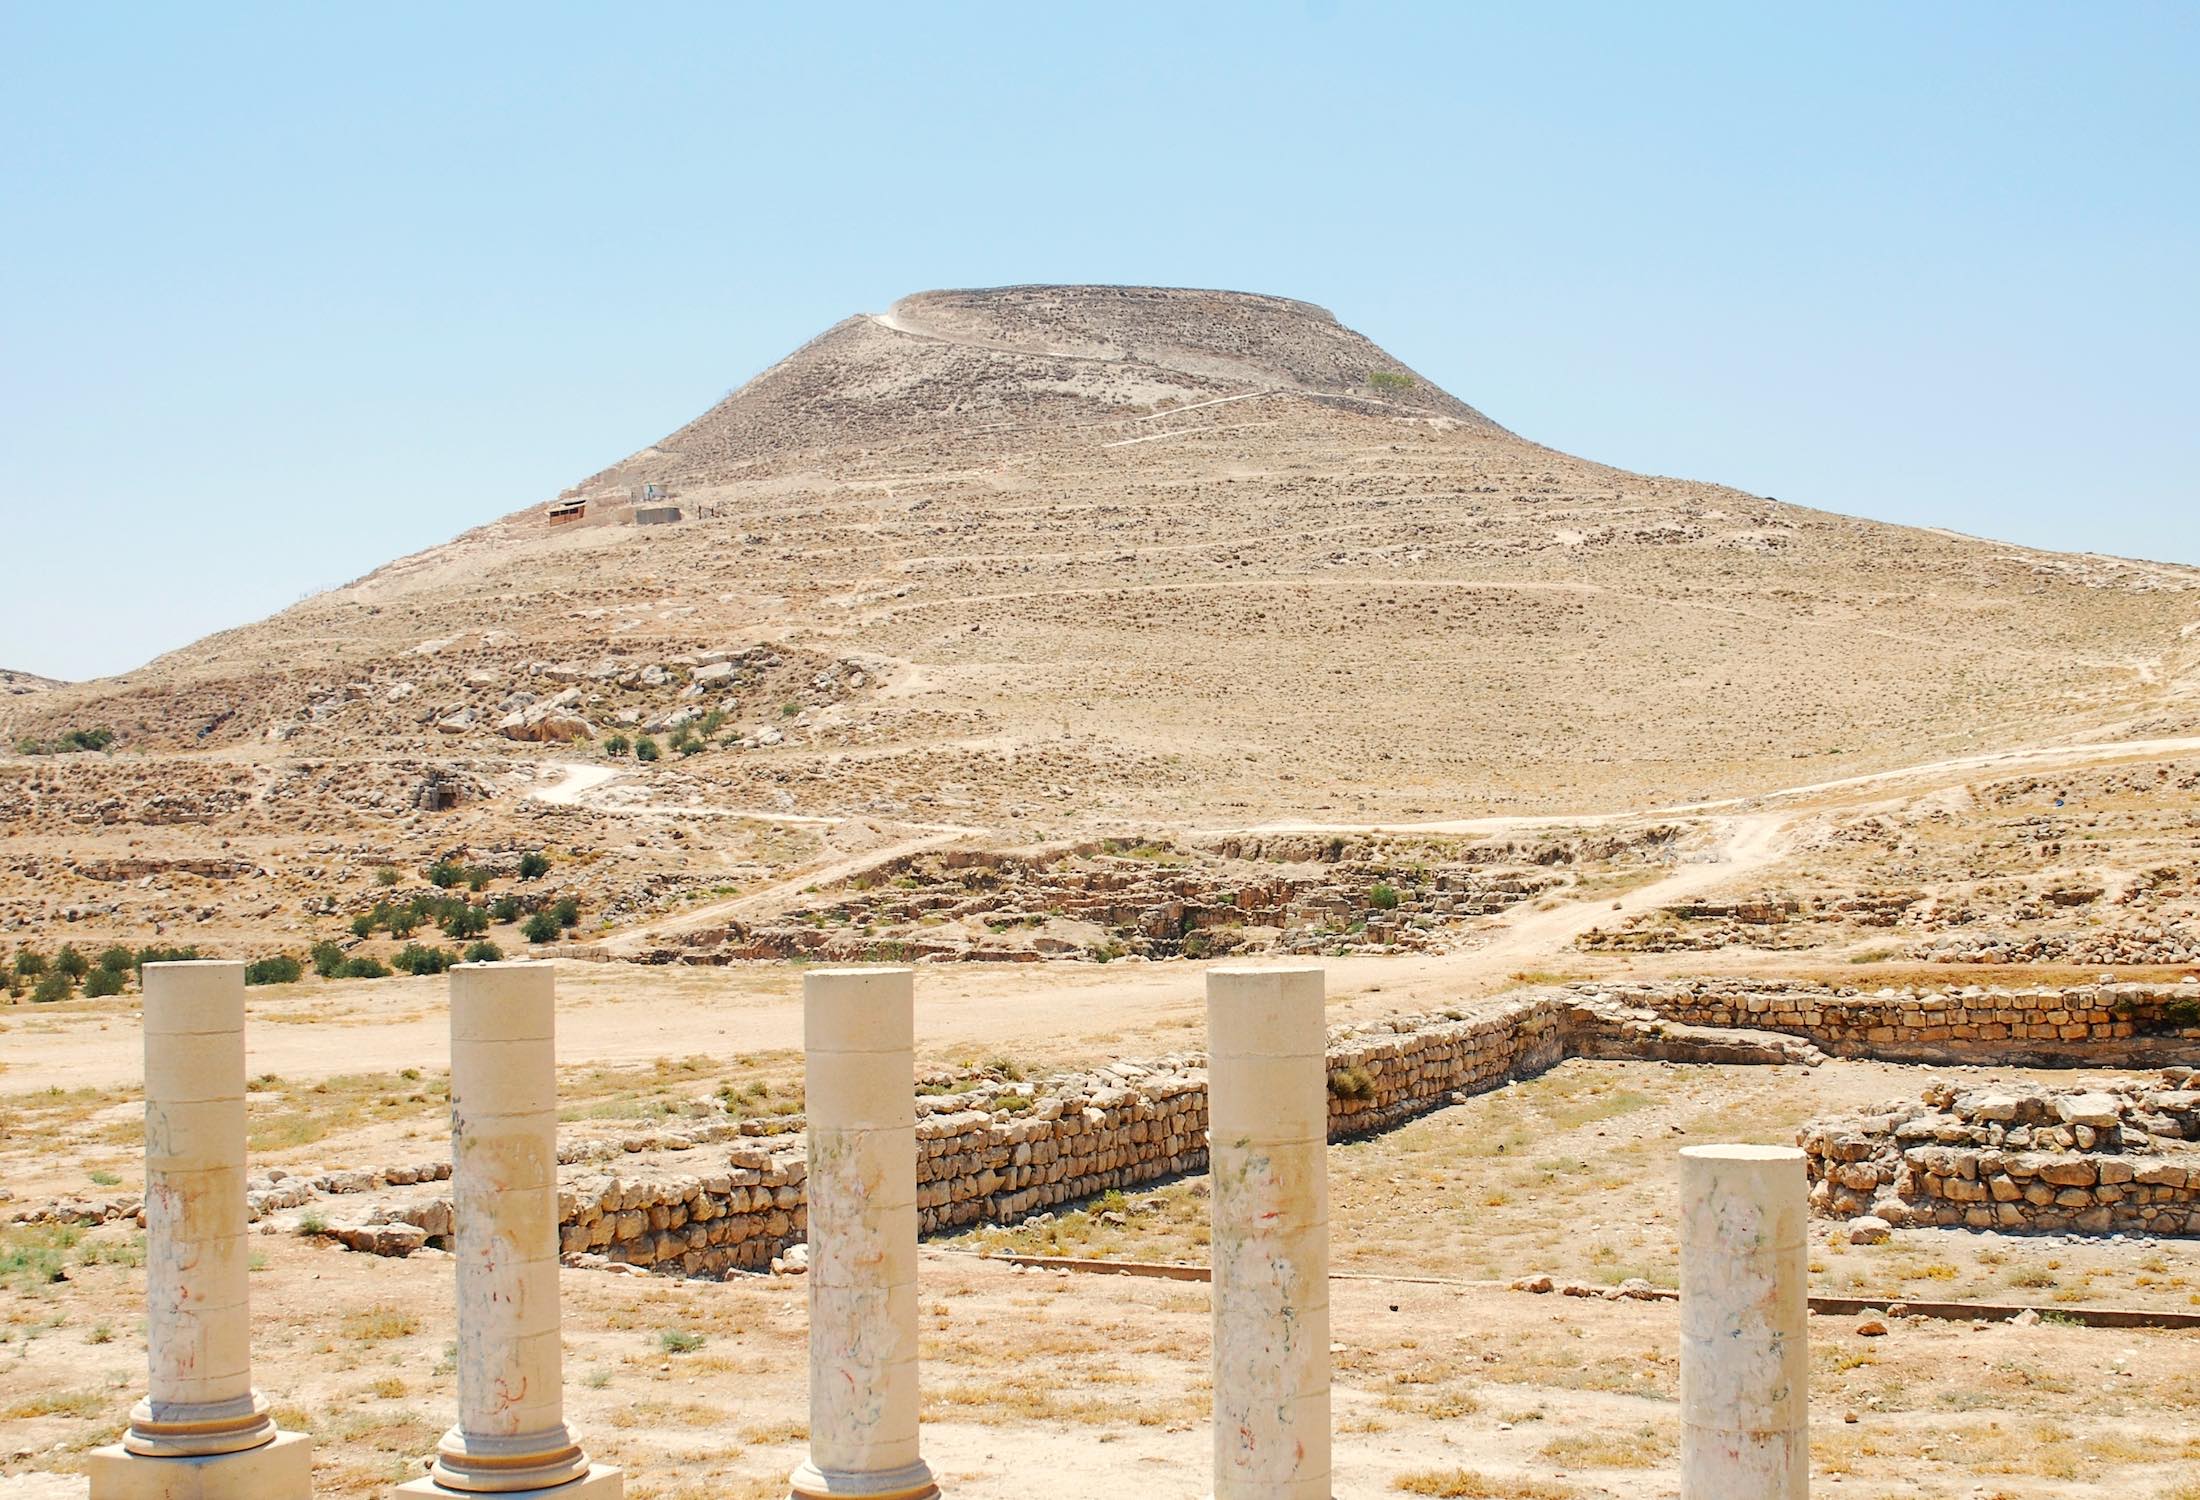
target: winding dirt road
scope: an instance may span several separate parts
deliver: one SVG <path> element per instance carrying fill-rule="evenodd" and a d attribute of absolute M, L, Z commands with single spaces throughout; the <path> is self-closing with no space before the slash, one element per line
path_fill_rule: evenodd
<path fill-rule="evenodd" d="M 1738 799 L 1754 810 L 1709 816 L 1710 851 L 1623 895 L 1527 904 L 1492 920 L 1483 946 L 1455 954 L 1364 955 L 1324 960 L 1336 1019 L 1363 1018 L 1457 1002 L 1505 988 L 1515 974 L 1565 956 L 1580 933 L 1747 878 L 1785 857 L 1805 822 L 1842 803 L 1837 795 L 2015 769 L 2053 770 L 2127 759 L 2144 761 L 2200 751 L 2200 739 L 2157 739 L 1991 752 Z M 922 1055 L 934 1059 L 1006 1050 L 1036 1067 L 1198 1046 L 1203 963 L 1126 961 L 1105 965 L 946 965 L 926 969 L 920 984 Z M 799 1049 L 802 1027 L 798 969 L 784 965 L 695 968 L 561 961 L 560 1061 L 569 1065 L 629 1065 L 697 1053 L 728 1056 Z M 431 978 L 273 986 L 251 992 L 250 1067 L 294 1079 L 448 1064 L 443 983 Z M 134 1008 L 95 1002 L 9 1029 L 0 1096 L 33 1088 L 130 1085 L 137 1081 L 141 1043 Z M 766 903 L 802 886 L 840 878 L 907 849 L 976 831 L 950 828 L 834 861 L 724 904 L 629 930 L 607 942 L 636 945 L 681 923 L 715 921 L 743 903 Z M 1537 826 L 1585 826 L 1703 814 L 1723 804 L 1570 817 L 1482 819 L 1404 826 L 1431 831 L 1481 833 Z M 555 804 L 597 806 L 588 796 L 617 777 L 615 767 L 575 766 L 536 795 Z M 659 817 L 686 816 L 686 809 L 611 805 L 600 811 Z"/>

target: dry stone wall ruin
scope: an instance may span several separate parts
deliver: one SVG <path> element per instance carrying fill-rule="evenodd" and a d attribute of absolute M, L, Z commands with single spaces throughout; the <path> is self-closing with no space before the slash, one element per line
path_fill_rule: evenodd
<path fill-rule="evenodd" d="M 1801 1036 L 1834 1055 L 1922 1063 L 1990 1063 L 2018 1066 L 2150 1066 L 2190 1059 L 2200 1047 L 2200 982 L 2171 984 L 2105 983 L 2071 987 L 1962 986 L 1937 989 L 1862 989 L 1783 981 L 1709 979 L 1576 985 L 1573 991 L 1693 1026 L 1763 1030 Z"/>
<path fill-rule="evenodd" d="M 1334 1029 L 1328 1046 L 1330 1135 L 1334 1140 L 1388 1129 L 1443 1105 L 1545 1070 L 1568 1058 L 1813 1065 L 1827 1054 L 1934 1063 L 2046 1060 L 2100 1066 L 2149 1066 L 2199 1047 L 2200 985 L 2093 985 L 2065 988 L 1878 991 L 1743 980 L 1703 980 L 1529 991 L 1475 1008 Z M 918 1214 L 923 1234 L 1020 1220 L 1062 1204 L 1208 1169 L 1205 1059 L 1190 1054 L 917 1100 Z M 569 1142 L 560 1147 L 559 1250 L 577 1263 L 696 1276 L 767 1268 L 807 1235 L 806 1165 L 799 1118 L 682 1122 L 620 1142 Z M 331 1234 L 356 1249 L 400 1255 L 452 1233 L 447 1163 L 429 1161 L 311 1175 L 257 1174 L 247 1200 L 252 1218 L 304 1208 L 322 1214 Z M 142 1202 L 128 1196 L 22 1207 L 15 1219 L 89 1220 L 142 1215 Z M 2034 1204 L 2020 1192 L 2037 1227 L 2060 1227 L 2075 1203 Z M 2200 1233 L 2158 1213 L 2149 1222 L 2156 1233 Z M 1918 1222 L 1975 1222 L 1966 1212 Z"/>
<path fill-rule="evenodd" d="M 1870 1115 L 1815 1123 L 1802 1134 L 1815 1206 L 1821 1213 L 1846 1218 L 1869 1216 L 1890 1226 L 1939 1225 L 2018 1232 L 2129 1233 L 2176 1236 L 2200 1235 L 2200 1069 L 2166 1069 L 2153 1080 L 2105 1082 L 2078 1089 L 1960 1089 L 1942 1083 Z"/>

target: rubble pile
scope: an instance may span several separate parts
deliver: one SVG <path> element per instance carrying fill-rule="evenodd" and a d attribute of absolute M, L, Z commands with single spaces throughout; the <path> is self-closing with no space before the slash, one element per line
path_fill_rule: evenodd
<path fill-rule="evenodd" d="M 908 856 L 883 865 L 840 899 L 752 925 L 733 922 L 692 931 L 644 956 L 651 962 L 709 963 L 804 958 L 841 962 L 906 962 L 920 959 L 1034 962 L 1050 959 L 1201 958 L 1240 953 L 1332 954 L 1405 950 L 1442 951 L 1469 943 L 1471 924 L 1566 883 L 1547 869 L 1461 862 L 1407 865 L 1378 859 L 1263 861 L 1229 858 L 1174 844 L 1112 838 L 1024 853 L 966 850 Z"/>
<path fill-rule="evenodd" d="M 1841 1218 L 1868 1216 L 1890 1226 L 1937 1225 L 2020 1232 L 2134 1233 L 2200 1237 L 2200 1070 L 2174 1067 L 2149 1080 L 2105 1082 L 2069 1089 L 2003 1088 L 1964 1090 L 1943 1082 L 1927 1089 L 1919 1100 L 1895 1102 L 1867 1116 L 1813 1123 L 1801 1135 L 1816 1211 Z"/>

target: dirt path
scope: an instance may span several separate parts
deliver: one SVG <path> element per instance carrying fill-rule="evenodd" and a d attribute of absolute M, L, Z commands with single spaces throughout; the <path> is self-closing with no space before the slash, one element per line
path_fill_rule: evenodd
<path fill-rule="evenodd" d="M 532 799 L 555 805 L 581 807 L 601 813 L 650 817 L 724 817 L 794 826 L 833 827 L 849 821 L 838 815 L 806 815 L 764 810 L 609 801 L 593 795 L 625 775 L 623 768 L 566 762 L 544 762 L 540 768 L 545 772 L 562 772 L 562 778 L 551 786 L 532 789 L 526 794 Z"/>
<path fill-rule="evenodd" d="M 927 833 L 880 847 L 821 862 L 811 862 L 754 891 L 644 923 L 602 940 L 594 946 L 611 954 L 632 955 L 667 936 L 723 923 L 727 920 L 768 915 L 783 909 L 810 887 L 839 885 L 894 859 L 952 843 L 969 829 Z"/>
<path fill-rule="evenodd" d="M 1123 961 L 1107 965 L 956 965 L 925 968 L 919 985 L 921 1053 L 928 1058 L 1006 1051 L 1037 1067 L 1198 1047 L 1205 963 Z M 668 967 L 565 961 L 560 963 L 559 1057 L 567 1066 L 635 1064 L 698 1053 L 727 1056 L 799 1049 L 802 1036 L 799 971 L 790 966 Z M 1788 818 L 1763 814 L 1726 823 L 1716 859 L 1677 866 L 1663 878 L 1612 901 L 1602 897 L 1507 913 L 1488 944 L 1464 954 L 1354 955 L 1324 960 L 1336 1020 L 1433 1007 L 1505 988 L 1516 970 L 1563 952 L 1579 933 L 1736 877 L 1777 857 Z M 442 979 L 393 979 L 255 989 L 249 1038 L 251 1070 L 297 1079 L 448 1064 L 448 1042 Z M 0 1073 L 0 1097 L 19 1088 L 123 1086 L 136 1082 L 141 1039 L 134 1012 L 55 1010 L 8 1037 L 7 1052 L 25 1065 L 20 1080 Z M 692 912 L 606 940 L 605 949 L 626 952 L 678 925 L 724 918 L 723 907 Z M 904 843 L 842 861 L 852 871 L 892 856 Z M 786 892 L 791 880 L 739 899 L 760 903 Z M 829 868 L 797 878 L 804 885 L 829 875 Z"/>
<path fill-rule="evenodd" d="M 926 1056 L 1006 1050 L 1035 1065 L 1196 1047 L 1203 1006 L 1202 963 L 927 966 L 920 980 L 920 1031 Z M 1565 955 L 1581 933 L 1706 891 L 1776 863 L 1796 826 L 1816 810 L 1804 806 L 1718 817 L 1714 857 L 1675 866 L 1661 878 L 1620 896 L 1524 905 L 1492 921 L 1488 942 L 1464 953 L 1350 956 L 1325 961 L 1335 1019 L 1354 1019 L 1452 1003 L 1505 988 L 1514 974 Z M 640 1063 L 701 1052 L 725 1055 L 798 1049 L 801 1043 L 800 972 L 789 966 L 639 969 L 619 963 L 560 962 L 560 1061 L 569 1065 Z M 297 1078 L 448 1064 L 443 981 L 393 978 L 254 990 L 251 1068 Z M 135 1084 L 141 1043 L 134 1012 L 95 1004 L 55 1008 L 7 1026 L 0 1097 L 25 1090 Z M 2061 767 L 2200 751 L 2200 740 L 2167 739 L 1993 752 L 1765 795 L 1785 799 L 1971 770 Z M 806 885 L 842 878 L 930 840 L 912 838 L 832 861 L 737 899 L 622 933 L 606 943 L 617 951 L 688 923 L 704 923 L 788 897 Z M 1665 816 L 1699 809 L 1567 818 L 1475 820 L 1419 827 L 1467 832 Z M 617 772 L 577 765 L 548 793 L 578 799 Z"/>

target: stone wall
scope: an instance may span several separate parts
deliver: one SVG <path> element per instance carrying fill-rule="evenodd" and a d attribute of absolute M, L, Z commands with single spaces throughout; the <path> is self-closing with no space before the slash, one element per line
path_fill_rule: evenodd
<path fill-rule="evenodd" d="M 1190 1055 L 1107 1066 L 1038 1083 L 992 1085 L 974 1095 L 918 1099 L 919 1225 L 925 1233 L 1021 1219 L 1055 1205 L 1207 1168 L 1205 1059 Z M 1573 1055 L 1669 1058 L 1673 1060 L 1807 1064 L 1821 1059 L 1815 1049 L 1778 1036 L 1705 1034 L 1546 990 L 1480 1008 L 1333 1029 L 1329 1049 L 1331 1138 L 1376 1132 L 1517 1078 L 1534 1076 Z M 651 1179 L 594 1174 L 568 1183 L 563 1198 L 563 1247 L 590 1263 L 621 1263 L 703 1275 L 767 1267 L 804 1234 L 803 1162 L 798 1144 L 768 1155 L 758 1147 L 734 1152 L 732 1171 Z"/>
<path fill-rule="evenodd" d="M 1797 983 L 1703 980 L 1528 991 L 1475 1007 L 1332 1030 L 1329 1050 L 1331 1138 L 1376 1132 L 1572 1057 L 1814 1065 L 1829 1051 L 1894 1060 L 2135 1063 L 2166 1049 L 2191 1059 L 2200 1040 L 2200 985 L 1866 992 Z M 918 1101 L 919 1221 L 927 1234 L 988 1222 L 1015 1222 L 1049 1207 L 1206 1169 L 1205 1059 L 1190 1054 L 1108 1065 L 1039 1082 L 939 1081 Z M 797 1137 L 757 1138 L 799 1127 L 799 1119 L 682 1124 L 622 1142 L 573 1142 L 562 1148 L 561 1248 L 577 1260 L 700 1275 L 766 1267 L 804 1238 L 804 1143 Z M 256 1210 L 292 1209 L 312 1196 L 414 1181 L 421 1189 L 345 1214 L 330 1230 L 358 1248 L 400 1253 L 448 1231 L 450 1206 L 433 1188 L 445 1168 L 427 1164 L 397 1172 L 256 1183 Z M 658 1151 L 712 1156 L 709 1168 L 668 1171 Z M 1961 1163 L 1928 1179 L 1976 1182 Z M 1970 1187 L 1928 1194 L 1964 1204 Z M 698 1150 L 733 1141 L 726 1155 Z M 2140 1204 L 2178 1206 L 2145 1194 Z"/>
<path fill-rule="evenodd" d="M 2067 1090 L 1993 1088 L 1963 1091 L 1944 1083 L 1872 1115 L 1814 1123 L 1800 1137 L 1813 1185 L 1813 1208 L 1836 1217 L 1867 1215 L 1891 1225 L 1943 1225 L 2007 1231 L 2200 1235 L 2200 1071 L 2172 1069 L 2154 1079 Z"/>
<path fill-rule="evenodd" d="M 1641 1008 L 1673 1021 L 1711 1028 L 1745 1027 L 1803 1036 L 1835 1055 L 1892 1061 L 2047 1066 L 2079 1065 L 2149 1067 L 2190 1061 L 2200 1054 L 2200 983 L 2165 984 L 2107 983 L 2060 988 L 1965 985 L 1938 989 L 1866 990 L 1805 983 L 1738 979 L 1576 984 L 1574 993 Z"/>

